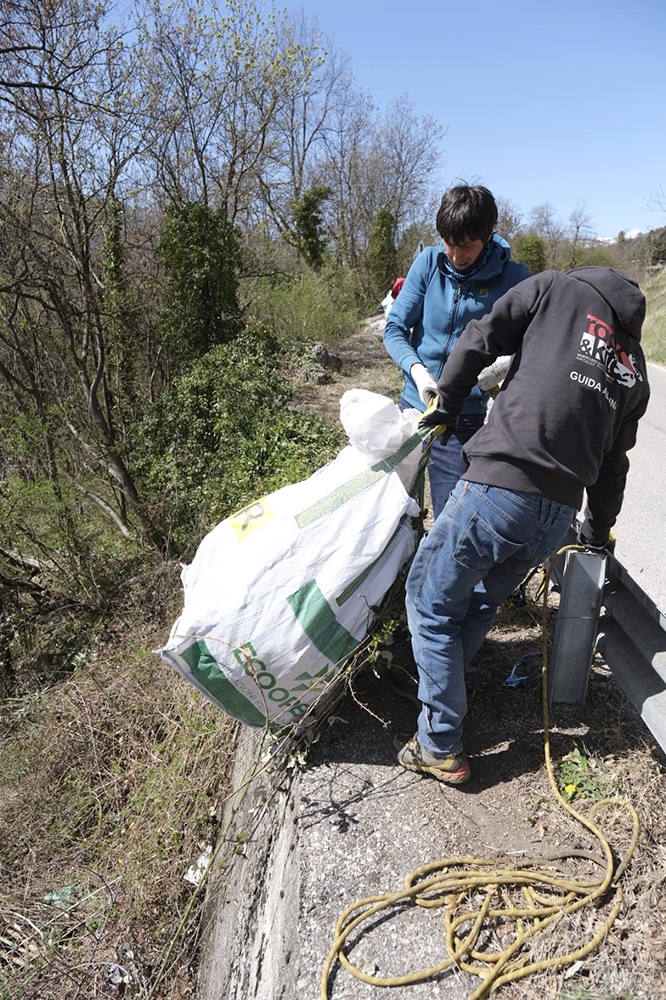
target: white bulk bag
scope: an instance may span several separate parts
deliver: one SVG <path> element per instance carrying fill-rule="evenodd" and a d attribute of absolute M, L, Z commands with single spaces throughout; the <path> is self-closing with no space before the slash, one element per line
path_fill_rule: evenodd
<path fill-rule="evenodd" d="M 364 434 L 363 452 L 349 444 L 334 460 L 307 479 L 259 499 L 220 523 L 203 539 L 191 564 L 183 568 L 184 606 L 160 655 L 225 712 L 254 727 L 289 725 L 301 719 L 367 633 L 384 596 L 415 549 L 417 538 L 411 519 L 420 513 L 419 505 L 409 494 L 400 476 L 411 485 L 422 457 L 422 435 L 416 431 L 417 411 L 405 415 L 387 398 L 357 390 L 345 394 L 340 410 L 351 409 L 358 424 L 363 403 L 383 445 L 387 435 L 387 412 L 394 409 L 391 441 L 396 450 L 372 463 L 368 449 L 369 433 Z"/>

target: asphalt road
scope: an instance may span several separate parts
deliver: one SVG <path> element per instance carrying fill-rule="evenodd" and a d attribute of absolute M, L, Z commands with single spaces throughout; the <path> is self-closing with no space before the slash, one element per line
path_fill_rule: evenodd
<path fill-rule="evenodd" d="M 651 393 L 648 409 L 639 426 L 637 444 L 630 454 L 630 466 L 622 511 L 613 530 L 617 540 L 615 554 L 634 580 L 658 607 L 662 614 L 666 614 L 666 368 L 649 363 L 648 368 Z"/>

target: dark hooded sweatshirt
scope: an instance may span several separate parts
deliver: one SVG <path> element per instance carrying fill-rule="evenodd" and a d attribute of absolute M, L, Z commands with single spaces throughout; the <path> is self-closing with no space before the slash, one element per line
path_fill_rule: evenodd
<path fill-rule="evenodd" d="M 467 325 L 445 365 L 439 383 L 441 406 L 455 417 L 481 370 L 501 355 L 516 355 L 486 423 L 463 448 L 470 466 L 463 479 L 521 492 L 534 493 L 579 510 L 585 488 L 588 494 L 587 537 L 604 541 L 620 510 L 629 463 L 626 452 L 635 444 L 638 420 L 646 410 L 649 394 L 645 361 L 639 343 L 646 302 L 636 282 L 624 273 L 608 267 L 581 267 L 565 273 L 548 270 L 525 280 L 499 298 L 488 315 Z"/>

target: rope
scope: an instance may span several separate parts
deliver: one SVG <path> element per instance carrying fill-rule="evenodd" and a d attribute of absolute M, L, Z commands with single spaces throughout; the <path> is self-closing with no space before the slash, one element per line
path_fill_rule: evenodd
<path fill-rule="evenodd" d="M 355 902 L 344 911 L 336 924 L 334 941 L 323 967 L 320 1000 L 329 999 L 328 983 L 333 964 L 337 960 L 357 979 L 376 986 L 391 987 L 421 983 L 455 966 L 482 980 L 468 1000 L 481 1000 L 503 985 L 551 969 L 562 968 L 589 955 L 604 939 L 621 909 L 623 897 L 619 881 L 633 854 L 639 835 L 639 820 L 635 808 L 618 797 L 602 799 L 593 805 L 587 817 L 576 811 L 560 794 L 551 761 L 547 689 L 548 623 L 548 585 L 556 560 L 567 550 L 584 551 L 584 546 L 568 545 L 557 550 L 544 577 L 542 627 L 542 700 L 545 762 L 551 789 L 558 803 L 599 841 L 601 855 L 570 849 L 543 859 L 519 861 L 497 868 L 497 860 L 457 856 L 421 866 L 406 877 L 404 890 L 370 896 Z M 344 950 L 351 935 L 378 914 L 410 903 L 429 909 L 444 908 L 447 957 L 432 967 L 399 976 L 384 977 L 369 975 L 353 964 Z M 607 893 L 612 892 L 611 909 L 595 934 L 583 945 L 564 954 L 532 961 L 531 945 L 536 935 L 590 904 L 607 902 Z M 617 867 L 609 842 L 593 819 L 610 805 L 622 807 L 630 816 L 631 834 L 626 852 Z M 583 857 L 604 870 L 598 878 L 565 877 L 552 862 Z M 512 942 L 495 953 L 481 949 L 482 940 L 489 940 L 489 929 L 503 922 L 506 940 L 509 922 L 516 924 Z"/>

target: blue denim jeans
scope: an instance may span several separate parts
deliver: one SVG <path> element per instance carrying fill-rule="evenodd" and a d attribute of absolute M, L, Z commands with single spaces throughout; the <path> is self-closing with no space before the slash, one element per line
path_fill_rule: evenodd
<path fill-rule="evenodd" d="M 418 721 L 418 738 L 423 748 L 432 753 L 455 754 L 462 751 L 463 721 L 467 711 L 465 668 L 478 651 L 499 607 L 533 568 L 559 547 L 575 515 L 575 509 L 532 494 L 521 493 L 460 480 L 442 512 L 418 548 L 406 583 L 406 605 L 413 651 L 419 674 L 418 696 L 422 706 Z"/>
<path fill-rule="evenodd" d="M 433 439 L 428 466 L 433 516 L 434 520 L 438 518 L 446 503 L 450 494 L 469 466 L 462 454 L 462 446 L 483 426 L 485 418 L 484 414 L 462 414 L 459 418 L 457 430 L 444 441 L 438 436 Z"/>
<path fill-rule="evenodd" d="M 458 481 L 469 466 L 462 454 L 462 446 L 484 425 L 485 414 L 462 414 L 459 418 L 457 430 L 444 441 L 440 436 L 433 438 L 428 465 L 433 519 L 437 519 Z M 410 404 L 401 398 L 398 405 L 401 410 L 409 408 Z"/>

